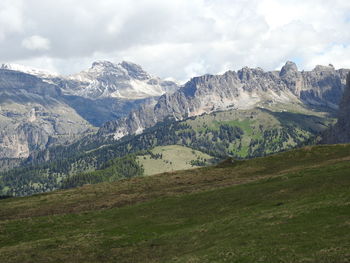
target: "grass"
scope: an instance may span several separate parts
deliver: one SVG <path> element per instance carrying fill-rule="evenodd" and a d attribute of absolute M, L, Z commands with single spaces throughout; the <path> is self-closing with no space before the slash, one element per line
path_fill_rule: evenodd
<path fill-rule="evenodd" d="M 313 112 L 296 105 L 289 109 L 286 105 L 278 105 L 278 107 L 269 110 L 270 107 L 264 108 L 257 108 L 249 110 L 231 110 L 207 114 L 186 120 L 185 122 L 195 131 L 198 138 L 203 138 L 212 131 L 218 131 L 221 125 L 227 125 L 240 128 L 244 133 L 240 138 L 230 143 L 227 149 L 234 156 L 245 158 L 252 156 L 261 155 L 261 152 L 267 154 L 293 148 L 301 143 L 313 138 L 313 137 L 326 129 L 334 120 L 324 112 Z M 275 140 L 269 142 L 270 148 L 266 147 L 261 148 L 261 144 L 267 140 L 267 132 L 274 132 Z M 287 141 L 284 135 L 286 132 L 290 135 Z M 287 109 L 293 112 L 286 111 Z"/>
<path fill-rule="evenodd" d="M 334 262 L 341 263 L 350 262 L 350 145 L 310 147 L 265 157 L 242 161 L 227 160 L 218 166 L 125 180 L 110 184 L 89 185 L 76 189 L 55 192 L 23 198 L 13 198 L 0 201 L 0 262 L 316 262 Z"/>
<path fill-rule="evenodd" d="M 196 168 L 199 166 L 191 165 L 191 161 L 198 159 L 205 160 L 206 163 L 214 158 L 209 155 L 193 149 L 179 145 L 169 145 L 167 146 L 159 146 L 152 149 L 152 154 L 161 154 L 163 157 L 158 159 L 152 158 L 150 154 L 136 157 L 138 161 L 144 168 L 144 175 L 152 175 L 167 172 Z"/>

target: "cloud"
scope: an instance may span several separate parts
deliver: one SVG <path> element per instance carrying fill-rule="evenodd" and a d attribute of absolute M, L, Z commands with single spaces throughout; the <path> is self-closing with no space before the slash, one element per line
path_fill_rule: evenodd
<path fill-rule="evenodd" d="M 49 50 L 50 48 L 50 40 L 41 36 L 35 35 L 24 39 L 22 42 L 22 46 L 30 50 Z"/>
<path fill-rule="evenodd" d="M 19 33 L 22 31 L 23 27 L 23 22 L 21 10 L 21 1 L 16 0 L 10 1 L 12 0 L 4 0 L 0 1 L 0 41 L 5 39 L 8 35 L 9 34 L 15 33 Z"/>
<path fill-rule="evenodd" d="M 151 73 L 166 78 L 170 77 L 183 81 L 193 76 L 208 73 L 220 73 L 229 69 L 235 70 L 244 66 L 259 67 L 269 70 L 277 68 L 287 60 L 297 60 L 300 69 L 310 69 L 314 67 L 313 63 L 331 63 L 338 67 L 350 67 L 349 62 L 344 56 L 349 53 L 350 39 L 350 6 L 349 1 L 301 0 L 180 0 L 169 1 L 157 0 L 136 0 L 132 1 L 112 0 L 65 0 L 57 1 L 35 0 L 0 0 L 0 57 L 6 62 L 24 63 L 29 66 L 47 67 L 64 74 L 74 73 L 87 67 L 95 60 L 104 59 L 118 62 L 124 59 L 133 61 L 140 64 Z"/>

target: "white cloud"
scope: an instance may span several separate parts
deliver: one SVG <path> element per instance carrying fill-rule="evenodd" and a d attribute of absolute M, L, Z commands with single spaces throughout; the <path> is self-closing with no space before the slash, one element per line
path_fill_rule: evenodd
<path fill-rule="evenodd" d="M 5 40 L 5 38 L 8 34 L 15 33 L 19 33 L 22 31 L 23 27 L 23 23 L 21 9 L 21 1 L 15 0 L 4 0 L 0 1 L 0 41 Z"/>
<path fill-rule="evenodd" d="M 22 42 L 22 46 L 30 50 L 49 50 L 50 48 L 50 43 L 49 39 L 43 37 L 38 35 L 35 35 L 24 39 Z"/>
<path fill-rule="evenodd" d="M 180 0 L 167 1 L 161 0 L 136 0 L 132 1 L 114 0 L 63 0 L 59 1 L 47 0 L 0 0 L 0 41 L 1 45 L 0 56 L 6 62 L 22 62 L 30 66 L 46 67 L 68 74 L 84 69 L 96 59 L 106 59 L 117 62 L 124 59 L 133 61 L 140 64 L 151 73 L 166 78 L 175 78 L 183 81 L 195 75 L 222 72 L 229 69 L 238 69 L 244 66 L 259 67 L 269 70 L 277 68 L 287 60 L 296 60 L 300 69 L 312 69 L 315 63 L 331 63 L 338 67 L 349 67 L 350 25 L 350 2 L 342 0 L 327 1 L 323 0 Z"/>
<path fill-rule="evenodd" d="M 338 45 L 334 45 L 328 50 L 324 52 L 309 58 L 307 67 L 310 68 L 316 65 L 324 65 L 333 64 L 335 60 L 336 62 L 336 67 L 341 68 L 350 68 L 350 46 Z"/>

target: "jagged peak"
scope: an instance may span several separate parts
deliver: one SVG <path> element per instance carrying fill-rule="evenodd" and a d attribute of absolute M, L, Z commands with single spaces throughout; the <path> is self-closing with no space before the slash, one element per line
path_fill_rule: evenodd
<path fill-rule="evenodd" d="M 133 62 L 129 61 L 124 61 L 124 60 L 120 63 L 119 63 L 120 65 L 126 68 L 129 67 L 141 68 L 141 69 L 143 68 L 139 65 Z"/>
<path fill-rule="evenodd" d="M 119 65 L 125 69 L 131 77 L 141 80 L 143 80 L 150 79 L 151 77 L 141 66 L 132 62 L 126 61 L 122 61 Z"/>
<path fill-rule="evenodd" d="M 137 79 L 142 80 L 150 79 L 151 77 L 141 66 L 135 63 L 127 61 L 123 61 L 119 63 L 114 63 L 109 61 L 103 60 L 99 60 L 92 63 L 92 67 L 88 70 L 99 73 L 103 73 L 107 71 L 117 72 L 128 75 L 133 78 Z"/>
<path fill-rule="evenodd" d="M 298 72 L 298 70 L 297 66 L 294 62 L 290 61 L 287 61 L 283 67 L 282 67 L 280 72 L 280 76 L 283 76 L 291 72 L 293 73 Z"/>
<path fill-rule="evenodd" d="M 321 72 L 324 71 L 331 71 L 335 70 L 334 66 L 331 64 L 327 65 L 329 66 L 320 65 L 316 65 L 316 67 L 312 70 L 315 71 Z"/>
<path fill-rule="evenodd" d="M 252 70 L 250 67 L 246 66 L 244 67 L 238 71 L 247 72 L 248 72 Z"/>
<path fill-rule="evenodd" d="M 97 67 L 112 67 L 116 66 L 115 64 L 109 61 L 103 60 L 99 60 L 92 63 L 92 68 Z"/>
<path fill-rule="evenodd" d="M 297 66 L 295 62 L 291 61 L 288 60 L 288 62 L 287 60 L 284 66 L 297 68 Z"/>

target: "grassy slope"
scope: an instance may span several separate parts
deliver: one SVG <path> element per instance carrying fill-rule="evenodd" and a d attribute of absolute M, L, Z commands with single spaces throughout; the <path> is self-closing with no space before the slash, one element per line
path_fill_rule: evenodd
<path fill-rule="evenodd" d="M 186 121 L 196 132 L 204 135 L 210 131 L 218 130 L 220 126 L 224 124 L 241 128 L 244 132 L 241 139 L 230 143 L 229 149 L 234 156 L 245 158 L 252 154 L 259 145 L 253 146 L 251 144 L 253 139 L 261 142 L 269 139 L 264 136 L 264 132 L 275 130 L 277 133 L 272 137 L 273 141 L 268 141 L 267 145 L 263 145 L 263 153 L 268 154 L 296 147 L 299 143 L 294 139 L 297 138 L 303 143 L 328 127 L 334 120 L 325 113 L 308 110 L 300 107 L 296 107 L 295 112 L 291 109 L 288 111 L 276 108 L 272 110 L 260 108 L 249 110 L 237 110 L 218 112 L 206 115 L 200 116 L 192 120 L 192 119 Z M 295 138 L 288 135 L 289 140 L 284 141 L 280 134 L 282 129 L 287 127 L 292 128 Z M 276 148 L 270 150 L 271 146 L 277 145 L 279 142 L 283 142 Z"/>
<path fill-rule="evenodd" d="M 194 150 L 190 148 L 178 145 L 170 145 L 166 146 L 158 146 L 151 150 L 153 154 L 162 154 L 162 158 L 156 159 L 149 155 L 138 156 L 138 162 L 143 166 L 145 175 L 152 175 L 161 173 L 194 168 L 199 167 L 191 165 L 191 161 L 199 158 L 202 160 L 206 160 L 206 162 L 213 158 L 213 157 L 199 151 Z"/>
<path fill-rule="evenodd" d="M 311 147 L 247 161 L 225 162 L 218 166 L 125 180 L 111 184 L 88 185 L 78 189 L 55 192 L 23 198 L 0 200 L 0 262 L 210 262 L 350 262 L 350 220 L 350 145 Z"/>

